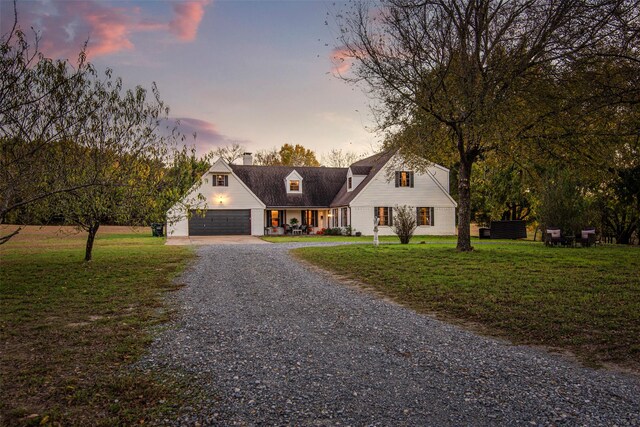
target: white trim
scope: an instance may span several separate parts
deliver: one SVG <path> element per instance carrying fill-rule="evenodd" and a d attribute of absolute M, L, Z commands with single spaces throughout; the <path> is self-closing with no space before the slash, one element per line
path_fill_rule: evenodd
<path fill-rule="evenodd" d="M 244 182 L 244 181 L 237 176 L 229 165 L 220 158 L 211 167 L 207 173 L 214 173 L 215 175 L 214 167 L 219 164 L 223 166 L 227 170 L 230 175 L 234 176 L 243 188 L 248 191 L 259 204 L 263 209 L 266 208 L 266 204 L 261 201 L 249 188 Z M 204 174 L 203 177 L 204 179 Z"/>
<path fill-rule="evenodd" d="M 287 194 L 301 194 L 303 190 L 303 178 L 295 169 L 287 175 L 284 180 L 285 182 L 285 187 Z M 297 181 L 295 180 L 299 181 L 299 189 L 298 191 L 294 191 L 290 190 L 290 185 L 291 181 Z"/>

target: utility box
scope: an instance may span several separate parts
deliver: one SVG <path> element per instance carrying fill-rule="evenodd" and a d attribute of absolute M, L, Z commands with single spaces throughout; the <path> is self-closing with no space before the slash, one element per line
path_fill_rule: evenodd
<path fill-rule="evenodd" d="M 513 220 L 511 221 L 492 221 L 490 225 L 490 239 L 519 239 L 527 237 L 526 222 L 522 220 Z"/>
<path fill-rule="evenodd" d="M 152 236 L 155 237 L 164 237 L 164 224 L 162 223 L 152 223 L 151 226 L 152 232 Z"/>

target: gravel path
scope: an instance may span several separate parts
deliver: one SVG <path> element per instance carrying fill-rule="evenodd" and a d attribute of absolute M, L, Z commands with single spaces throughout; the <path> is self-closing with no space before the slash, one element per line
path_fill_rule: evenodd
<path fill-rule="evenodd" d="M 181 418 L 167 423 L 177 425 L 338 425 L 370 426 L 481 425 L 597 425 L 640 426 L 640 378 L 632 376 L 584 368 L 563 358 L 539 350 L 482 337 L 368 295 L 300 265 L 287 254 L 288 250 L 301 244 L 206 246 L 198 249 L 199 260 L 181 279 L 188 285 L 174 296 L 183 309 L 180 320 L 159 335 L 141 366 L 195 377 L 193 387 L 204 391 L 207 398 L 197 407 L 184 409 Z"/>

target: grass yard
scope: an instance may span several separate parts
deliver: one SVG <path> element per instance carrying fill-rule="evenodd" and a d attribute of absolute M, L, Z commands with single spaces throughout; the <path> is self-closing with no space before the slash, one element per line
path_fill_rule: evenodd
<path fill-rule="evenodd" d="M 151 237 L 147 228 L 134 232 L 128 228 L 103 227 L 99 232 L 94 246 L 94 260 L 89 263 L 82 262 L 86 235 L 50 227 L 29 227 L 12 241 L 0 247 L 0 387 L 2 394 L 0 401 L 0 425 L 130 425 L 137 424 L 175 405 L 183 385 L 157 374 L 145 375 L 130 368 L 150 343 L 149 327 L 165 322 L 172 315 L 162 302 L 163 293 L 177 289 L 171 281 L 193 255 L 184 247 L 162 245 L 165 240 Z"/>
<path fill-rule="evenodd" d="M 543 346 L 572 353 L 585 363 L 592 365 L 613 364 L 640 372 L 640 248 L 608 245 L 591 248 L 548 248 L 539 243 L 524 242 L 508 244 L 487 244 L 477 243 L 472 253 L 459 253 L 450 245 L 433 244 L 421 245 L 385 245 L 375 248 L 371 245 L 354 245 L 334 247 L 311 247 L 294 249 L 295 255 L 307 261 L 357 281 L 368 287 L 420 312 L 433 313 L 446 320 L 478 327 L 482 332 L 508 338 L 514 342 Z"/>
<path fill-rule="evenodd" d="M 273 243 L 306 242 L 353 242 L 370 243 L 374 240 L 372 236 L 362 236 L 358 237 L 354 236 L 342 236 L 320 235 L 310 235 L 298 236 L 287 235 L 285 236 L 266 236 L 260 237 L 264 240 Z M 439 242 L 456 243 L 456 236 L 413 236 L 411 243 L 413 244 L 423 242 Z M 399 243 L 399 237 L 395 236 L 379 236 L 379 241 L 382 243 Z M 471 238 L 475 241 L 478 238 Z"/>

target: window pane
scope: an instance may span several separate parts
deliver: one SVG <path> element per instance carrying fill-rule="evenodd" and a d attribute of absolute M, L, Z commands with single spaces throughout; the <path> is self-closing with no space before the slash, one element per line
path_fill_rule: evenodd
<path fill-rule="evenodd" d="M 291 180 L 290 183 L 290 191 L 299 191 L 299 180 Z"/>
<path fill-rule="evenodd" d="M 431 209 L 433 208 L 426 207 L 422 207 L 420 208 L 419 209 L 419 217 L 418 219 L 419 225 L 431 225 Z"/>

